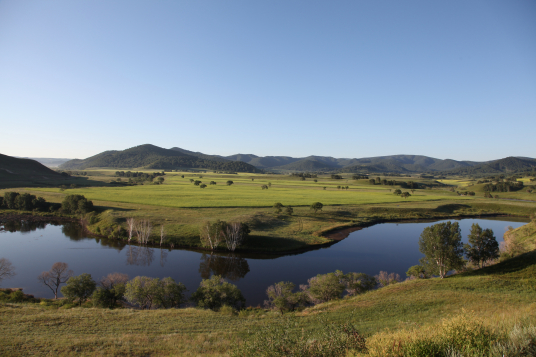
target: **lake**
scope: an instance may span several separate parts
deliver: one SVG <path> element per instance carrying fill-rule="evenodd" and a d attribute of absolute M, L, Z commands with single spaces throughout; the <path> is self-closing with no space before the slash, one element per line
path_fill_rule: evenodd
<path fill-rule="evenodd" d="M 430 222 L 384 223 L 353 231 L 347 238 L 328 247 L 297 254 L 285 255 L 214 253 L 182 249 L 165 249 L 128 245 L 121 241 L 93 238 L 84 235 L 77 223 L 31 223 L 11 222 L 5 225 L 0 233 L 0 257 L 10 259 L 18 275 L 2 282 L 2 287 L 20 287 L 27 293 L 38 297 L 53 298 L 52 292 L 38 282 L 37 277 L 42 271 L 48 271 L 55 262 L 66 262 L 76 275 L 89 272 L 96 281 L 110 273 L 117 272 L 128 274 L 130 278 L 140 275 L 163 278 L 170 276 L 178 282 L 184 283 L 191 293 L 197 289 L 201 280 L 215 274 L 220 274 L 239 287 L 246 299 L 248 305 L 262 305 L 266 297 L 265 292 L 268 286 L 281 281 L 290 281 L 297 285 L 307 283 L 307 279 L 316 275 L 341 270 L 345 272 L 360 272 L 376 276 L 380 271 L 395 272 L 405 279 L 405 273 L 410 266 L 417 264 L 422 255 L 419 251 L 418 242 L 421 233 L 425 227 L 448 220 Z M 458 219 L 465 243 L 472 223 L 477 223 L 483 228 L 491 228 L 500 243 L 508 226 L 516 228 L 526 224 L 528 220 L 512 218 Z"/>

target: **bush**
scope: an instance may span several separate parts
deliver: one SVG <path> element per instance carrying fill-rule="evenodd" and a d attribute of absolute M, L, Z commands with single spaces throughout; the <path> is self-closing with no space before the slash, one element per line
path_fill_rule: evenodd
<path fill-rule="evenodd" d="M 177 283 L 170 277 L 162 279 L 139 276 L 133 279 L 126 284 L 125 297 L 130 303 L 136 304 L 144 309 L 148 309 L 162 307 L 167 308 L 178 307 L 187 301 L 185 295 L 186 287 L 181 283 Z"/>
<path fill-rule="evenodd" d="M 84 273 L 78 276 L 69 278 L 66 283 L 66 286 L 61 288 L 61 293 L 66 297 L 68 301 L 72 302 L 78 300 L 80 306 L 92 295 L 96 287 L 96 284 L 89 273 Z"/>
<path fill-rule="evenodd" d="M 92 201 L 87 200 L 83 195 L 67 195 L 62 202 L 62 211 L 69 214 L 73 214 L 82 213 L 84 214 L 94 210 Z"/>
<path fill-rule="evenodd" d="M 269 299 L 264 302 L 264 303 L 267 308 L 279 310 L 282 314 L 287 311 L 294 311 L 297 307 L 306 305 L 308 300 L 307 295 L 303 292 L 298 292 L 294 293 L 292 292 L 295 286 L 292 282 L 280 282 L 273 285 L 269 286 L 266 292 Z"/>
<path fill-rule="evenodd" d="M 320 274 L 308 280 L 308 286 L 307 293 L 311 302 L 316 303 L 326 302 L 331 300 L 340 298 L 346 287 L 342 281 L 342 272 L 338 271 L 334 273 Z"/>
<path fill-rule="evenodd" d="M 239 289 L 234 285 L 227 282 L 219 275 L 214 275 L 209 279 L 203 279 L 198 289 L 192 294 L 191 299 L 194 302 L 200 307 L 216 310 L 225 305 L 238 309 L 245 307 L 245 299 Z"/>
<path fill-rule="evenodd" d="M 9 300 L 12 302 L 22 302 L 25 298 L 24 293 L 20 290 L 14 290 L 16 291 L 12 291 L 9 296 Z"/>

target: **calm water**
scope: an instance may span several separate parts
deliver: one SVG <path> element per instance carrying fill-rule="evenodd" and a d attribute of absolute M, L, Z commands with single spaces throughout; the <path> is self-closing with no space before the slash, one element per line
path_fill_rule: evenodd
<path fill-rule="evenodd" d="M 278 281 L 291 281 L 297 285 L 306 283 L 308 278 L 337 270 L 359 272 L 375 275 L 381 270 L 398 273 L 403 277 L 410 266 L 417 264 L 422 255 L 418 249 L 418 240 L 423 228 L 445 220 L 425 223 L 390 223 L 380 224 L 353 232 L 345 239 L 329 247 L 299 254 L 285 256 L 242 254 L 216 254 L 180 249 L 170 250 L 126 245 L 122 242 L 91 238 L 82 234 L 77 224 L 42 224 L 34 225 L 15 223 L 6 225 L 0 235 L 0 256 L 9 259 L 15 267 L 17 275 L 11 279 L 3 281 L 2 287 L 23 287 L 25 292 L 40 297 L 54 297 L 49 289 L 39 284 L 36 277 L 43 271 L 49 270 L 53 263 L 60 261 L 68 263 L 75 275 L 90 273 L 95 280 L 112 272 L 126 273 L 132 278 L 138 275 L 163 278 L 169 276 L 185 284 L 191 293 L 197 288 L 201 280 L 215 274 L 223 275 L 241 289 L 249 305 L 261 305 L 266 298 L 265 291 L 268 286 Z M 515 221 L 496 218 L 492 219 L 464 219 L 459 221 L 465 242 L 472 223 L 477 223 L 483 228 L 492 228 L 499 243 L 508 225 L 516 228 L 528 222 L 523 220 Z"/>

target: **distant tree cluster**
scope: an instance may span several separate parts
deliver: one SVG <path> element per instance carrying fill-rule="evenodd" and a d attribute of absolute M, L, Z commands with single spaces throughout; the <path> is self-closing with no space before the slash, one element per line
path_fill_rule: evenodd
<path fill-rule="evenodd" d="M 10 209 L 25 211 L 45 211 L 50 209 L 51 205 L 50 203 L 46 202 L 44 198 L 33 195 L 26 193 L 21 194 L 17 192 L 4 192 L 4 198 L 0 197 L 0 207 Z M 51 207 L 57 208 L 55 205 Z"/>
<path fill-rule="evenodd" d="M 83 214 L 94 211 L 93 201 L 88 200 L 82 195 L 69 195 L 64 198 L 61 206 L 62 212 L 70 214 Z"/>
<path fill-rule="evenodd" d="M 143 182 L 153 182 L 154 179 L 158 177 L 160 179 L 153 183 L 161 184 L 165 180 L 162 176 L 166 175 L 164 171 L 160 172 L 146 173 L 142 172 L 120 171 L 116 171 L 114 176 L 121 178 L 127 178 L 129 179 L 127 184 L 135 184 Z"/>
<path fill-rule="evenodd" d="M 369 179 L 369 176 L 368 175 L 358 174 L 354 174 L 352 177 L 353 180 L 365 179 Z"/>
<path fill-rule="evenodd" d="M 340 175 L 336 174 L 331 174 L 331 179 L 334 179 L 339 180 L 344 178 Z"/>
<path fill-rule="evenodd" d="M 499 182 L 495 184 L 488 184 L 484 185 L 483 190 L 486 192 L 510 192 L 517 191 L 523 189 L 524 185 L 522 181 L 516 181 L 514 182 L 510 181 L 506 181 L 504 182 Z"/>
<path fill-rule="evenodd" d="M 289 175 L 293 177 L 310 178 L 317 178 L 317 174 L 309 173 L 292 173 Z"/>

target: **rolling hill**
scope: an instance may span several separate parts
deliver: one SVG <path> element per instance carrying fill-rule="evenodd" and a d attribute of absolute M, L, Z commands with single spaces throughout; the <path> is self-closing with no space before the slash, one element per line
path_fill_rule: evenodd
<path fill-rule="evenodd" d="M 77 170 L 90 168 L 159 169 L 166 170 L 191 168 L 239 172 L 260 172 L 259 169 L 249 164 L 237 161 L 231 161 L 219 158 L 213 158 L 209 155 L 198 153 L 191 155 L 178 148 L 170 149 L 163 148 L 149 144 L 145 144 L 121 151 L 106 151 L 83 160 L 71 160 L 61 165 L 60 168 L 66 170 Z"/>
<path fill-rule="evenodd" d="M 18 158 L 0 154 L 0 181 L 5 182 L 36 180 L 48 180 L 63 179 L 64 177 L 59 173 L 48 168 L 35 160 Z"/>

